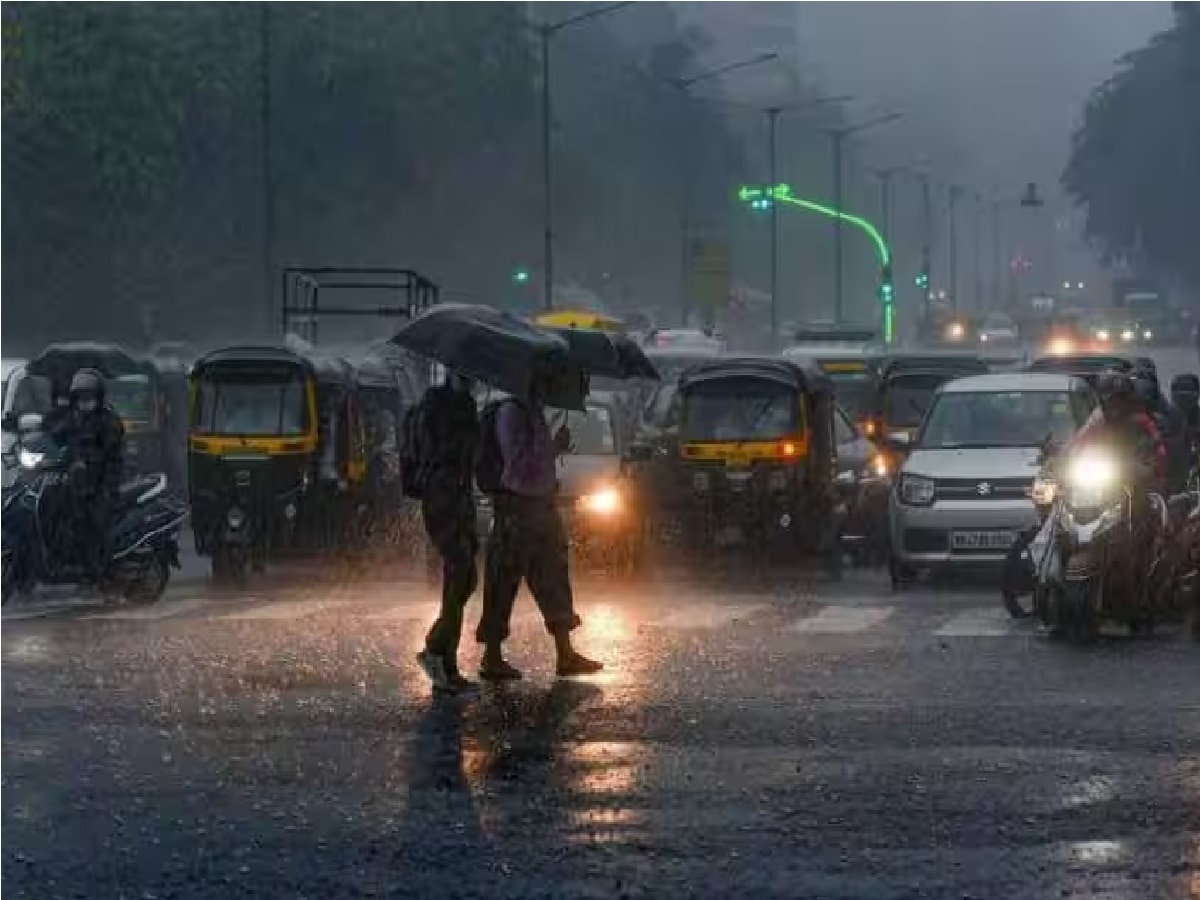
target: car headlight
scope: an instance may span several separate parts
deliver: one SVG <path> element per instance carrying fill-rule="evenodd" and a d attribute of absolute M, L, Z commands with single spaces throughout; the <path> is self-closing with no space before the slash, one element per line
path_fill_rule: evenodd
<path fill-rule="evenodd" d="M 989 339 L 989 335 L 985 333 L 980 333 L 979 338 L 980 342 L 987 342 Z"/>
<path fill-rule="evenodd" d="M 241 529 L 245 522 L 245 514 L 240 508 L 234 507 L 228 510 L 226 518 L 228 527 L 232 530 L 237 530 Z"/>
<path fill-rule="evenodd" d="M 19 464 L 24 468 L 31 469 L 37 468 L 41 464 L 45 457 L 45 452 L 34 451 L 22 448 L 19 452 L 18 457 Z"/>
<path fill-rule="evenodd" d="M 1068 338 L 1063 338 L 1059 337 L 1052 340 L 1049 345 L 1049 352 L 1054 355 L 1066 355 L 1074 352 L 1075 348 L 1074 342 Z"/>
<path fill-rule="evenodd" d="M 1121 332 L 1121 339 L 1126 342 L 1133 341 L 1135 337 L 1134 331 L 1130 329 L 1127 329 Z"/>
<path fill-rule="evenodd" d="M 961 340 L 965 335 L 965 326 L 961 323 L 955 322 L 946 327 L 946 336 L 951 340 Z"/>
<path fill-rule="evenodd" d="M 932 480 L 918 476 L 905 475 L 900 479 L 899 490 L 899 498 L 904 504 L 920 506 L 932 504 L 935 494 L 935 486 Z"/>
<path fill-rule="evenodd" d="M 1153 340 L 1153 332 L 1148 329 L 1143 332 L 1143 340 Z"/>
<path fill-rule="evenodd" d="M 1106 329 L 1098 329 L 1095 334 L 1096 338 L 1101 341 L 1109 341 L 1111 336 L 1109 331 Z"/>
<path fill-rule="evenodd" d="M 622 509 L 622 498 L 620 493 L 615 487 L 607 486 L 580 497 L 579 505 L 587 513 L 599 516 L 611 516 L 617 514 Z"/>

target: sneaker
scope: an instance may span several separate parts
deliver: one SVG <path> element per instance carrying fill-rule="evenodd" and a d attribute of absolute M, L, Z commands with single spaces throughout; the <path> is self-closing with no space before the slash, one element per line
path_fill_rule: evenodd
<path fill-rule="evenodd" d="M 451 682 L 442 657 L 426 649 L 417 654 L 417 662 L 430 680 L 434 690 L 449 690 Z"/>

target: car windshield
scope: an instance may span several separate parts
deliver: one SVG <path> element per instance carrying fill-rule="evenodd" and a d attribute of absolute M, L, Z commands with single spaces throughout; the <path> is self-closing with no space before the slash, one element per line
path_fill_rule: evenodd
<path fill-rule="evenodd" d="M 123 420 L 144 422 L 149 421 L 151 414 L 151 405 L 152 387 L 148 376 L 136 374 L 107 379 L 106 392 L 108 402 L 114 410 Z"/>
<path fill-rule="evenodd" d="M 836 397 L 839 403 L 848 414 L 856 420 L 864 418 L 871 413 L 875 389 L 875 380 L 868 372 L 855 372 L 851 373 L 828 373 L 833 384 Z"/>
<path fill-rule="evenodd" d="M 886 426 L 906 429 L 917 428 L 921 423 L 932 402 L 938 388 L 949 379 L 946 374 L 921 373 L 908 375 L 898 376 L 890 380 L 884 394 L 883 411 L 883 419 Z"/>
<path fill-rule="evenodd" d="M 690 391 L 686 398 L 681 429 L 684 439 L 695 441 L 764 441 L 780 439 L 795 434 L 797 423 L 797 400 L 795 391 L 785 385 L 763 379 L 747 379 L 739 378 L 698 385 Z"/>
<path fill-rule="evenodd" d="M 613 418 L 610 410 L 606 406 L 589 406 L 585 412 L 569 411 L 566 418 L 566 423 L 572 437 L 572 455 L 613 455 L 617 452 Z M 562 415 L 558 413 L 548 413 L 553 422 Z"/>
<path fill-rule="evenodd" d="M 918 441 L 918 446 L 925 449 L 1032 447 L 1040 446 L 1048 435 L 1058 444 L 1066 443 L 1082 423 L 1087 412 L 1073 405 L 1069 391 L 1014 390 L 1010 391 L 947 392 L 938 395 L 928 413 Z"/>
<path fill-rule="evenodd" d="M 194 415 L 194 426 L 199 433 L 259 436 L 298 436 L 304 434 L 308 425 L 308 413 L 303 380 L 299 375 L 291 376 L 281 372 L 255 375 L 239 374 L 235 377 L 218 375 L 204 378 L 200 383 Z"/>

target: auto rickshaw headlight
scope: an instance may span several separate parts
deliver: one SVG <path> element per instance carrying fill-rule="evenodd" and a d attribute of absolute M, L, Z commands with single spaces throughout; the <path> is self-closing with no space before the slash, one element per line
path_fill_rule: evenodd
<path fill-rule="evenodd" d="M 580 498 L 580 505 L 585 512 L 593 515 L 605 517 L 613 516 L 620 512 L 623 503 L 620 491 L 612 486 L 604 486 Z"/>
<path fill-rule="evenodd" d="M 245 522 L 245 514 L 239 507 L 234 507 L 228 510 L 226 518 L 228 527 L 235 531 L 241 529 Z"/>
<path fill-rule="evenodd" d="M 872 459 L 868 465 L 868 473 L 875 478 L 886 478 L 890 472 L 887 458 L 882 455 L 877 455 Z"/>

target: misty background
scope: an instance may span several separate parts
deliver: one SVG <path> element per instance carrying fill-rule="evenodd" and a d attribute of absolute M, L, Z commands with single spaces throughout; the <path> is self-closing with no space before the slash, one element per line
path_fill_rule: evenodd
<path fill-rule="evenodd" d="M 530 310 L 540 302 L 541 240 L 540 55 L 530 23 L 559 22 L 596 4 L 3 4 L 3 352 L 29 354 L 51 339 L 98 336 L 138 344 L 177 339 L 204 342 L 276 332 L 278 298 L 268 271 L 287 265 L 369 265 L 413 268 L 440 284 L 444 297 Z M 596 300 L 614 311 L 651 310 L 662 323 L 679 319 L 685 202 L 690 233 L 728 241 L 734 287 L 760 293 L 768 290 L 768 219 L 735 200 L 738 185 L 766 183 L 766 108 L 840 95 L 853 99 L 780 115 L 778 176 L 803 197 L 831 198 L 831 128 L 851 126 L 894 111 L 904 116 L 847 140 L 845 208 L 878 221 L 881 204 L 879 170 L 893 168 L 891 231 L 901 316 L 916 309 L 923 222 L 918 172 L 933 184 L 933 286 L 948 283 L 948 188 L 958 185 L 958 291 L 963 307 L 979 308 L 1004 296 L 1004 262 L 1014 253 L 1034 254 L 1043 283 L 1097 277 L 1097 255 L 1083 247 L 1084 220 L 1058 186 L 1088 94 L 1115 71 L 1116 60 L 1172 24 L 1171 4 L 761 3 L 666 4 L 641 2 L 555 33 L 551 51 L 557 300 Z M 831 316 L 832 231 L 828 221 L 781 210 L 780 303 L 785 323 Z M 846 234 L 848 317 L 871 321 L 878 273 L 869 245 Z M 1047 214 L 1031 220 L 1015 203 L 1026 182 L 1036 182 L 1047 200 Z M 682 81 L 769 51 L 779 59 L 680 87 Z"/>

